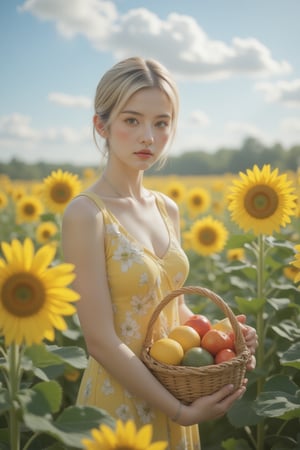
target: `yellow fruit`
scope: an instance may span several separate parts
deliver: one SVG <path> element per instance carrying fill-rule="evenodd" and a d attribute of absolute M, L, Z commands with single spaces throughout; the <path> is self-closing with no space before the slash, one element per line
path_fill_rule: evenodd
<path fill-rule="evenodd" d="M 200 346 L 201 339 L 199 335 L 195 329 L 189 326 L 185 325 L 181 325 L 176 327 L 170 332 L 168 337 L 175 340 L 180 343 L 185 353 L 189 348 Z"/>
<path fill-rule="evenodd" d="M 225 332 L 229 332 L 232 331 L 232 327 L 229 318 L 225 318 L 221 320 L 220 320 L 215 323 L 212 324 L 212 328 L 218 330 Z"/>
<path fill-rule="evenodd" d="M 156 360 L 162 363 L 174 365 L 178 365 L 180 364 L 184 354 L 184 351 L 181 345 L 176 341 L 172 339 L 168 338 L 161 338 L 153 343 L 152 347 L 150 349 L 150 356 Z"/>
<path fill-rule="evenodd" d="M 210 365 L 214 364 L 214 359 L 212 355 L 206 350 L 200 347 L 196 347 L 188 350 L 185 354 L 180 365 L 185 366 L 199 367 L 202 366 Z"/>

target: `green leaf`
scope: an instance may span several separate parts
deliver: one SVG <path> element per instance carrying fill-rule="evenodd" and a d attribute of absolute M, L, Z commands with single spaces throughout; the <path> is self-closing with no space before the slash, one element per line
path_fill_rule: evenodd
<path fill-rule="evenodd" d="M 300 369 L 300 342 L 294 343 L 296 344 L 291 345 L 289 349 L 285 352 L 283 354 L 280 359 L 280 363 L 284 366 L 289 366 L 294 367 L 298 369 Z"/>
<path fill-rule="evenodd" d="M 105 411 L 94 407 L 82 407 L 74 406 L 65 409 L 54 423 L 50 419 L 29 413 L 24 414 L 24 421 L 26 426 L 35 432 L 46 433 L 68 446 L 76 448 L 82 448 L 81 441 L 84 437 L 90 437 L 90 430 L 93 428 L 98 428 L 100 424 L 104 423 L 113 428 L 115 422 Z"/>
<path fill-rule="evenodd" d="M 65 347 L 49 346 L 47 350 L 50 350 L 53 355 L 60 356 L 61 360 L 75 368 L 79 369 L 83 369 L 87 367 L 87 359 L 85 351 L 82 348 L 78 347 L 71 346 Z"/>
<path fill-rule="evenodd" d="M 296 418 L 300 418 L 300 391 L 297 391 L 296 395 L 291 395 L 285 392 L 270 391 L 260 394 L 255 403 L 254 407 L 257 414 L 266 417 L 279 418 L 287 421 Z"/>
<path fill-rule="evenodd" d="M 298 385 L 291 380 L 289 376 L 285 375 L 274 375 L 274 376 L 268 379 L 265 383 L 263 389 L 264 392 L 272 392 L 276 391 L 281 392 L 288 393 L 292 395 L 296 395 L 297 390 L 299 389 Z"/>
<path fill-rule="evenodd" d="M 7 389 L 1 389 L 0 392 L 0 414 L 4 413 L 8 411 L 10 407 L 9 401 L 9 397 Z"/>
<path fill-rule="evenodd" d="M 248 299 L 240 297 L 235 297 L 235 300 L 238 306 L 240 312 L 246 314 L 255 314 L 261 311 L 266 303 L 266 299 L 262 298 L 260 299 L 256 298 Z"/>
<path fill-rule="evenodd" d="M 297 325 L 291 320 L 285 320 L 280 322 L 278 323 L 280 324 L 271 326 L 272 330 L 278 335 L 288 340 L 293 342 L 296 339 L 300 337 L 300 331 Z"/>
<path fill-rule="evenodd" d="M 68 347 L 49 346 L 39 345 L 34 345 L 26 349 L 25 355 L 32 360 L 34 366 L 41 368 L 45 368 L 50 366 L 59 365 L 66 363 L 76 368 L 81 369 L 85 368 L 87 365 L 87 360 L 85 352 L 82 348 L 72 346 Z"/>
<path fill-rule="evenodd" d="M 253 400 L 251 399 L 247 400 L 244 396 L 242 399 L 233 404 L 233 405 L 227 414 L 228 419 L 231 424 L 235 427 L 241 427 L 255 425 L 262 422 L 262 417 L 258 416 L 253 408 Z"/>
<path fill-rule="evenodd" d="M 268 305 L 269 304 L 277 311 L 287 308 L 290 304 L 290 299 L 286 298 L 271 298 L 267 300 Z"/>
<path fill-rule="evenodd" d="M 33 363 L 34 366 L 41 368 L 43 368 L 54 365 L 58 365 L 62 363 L 62 361 L 60 357 L 48 351 L 44 345 L 31 345 L 33 346 L 27 348 L 25 351 L 25 355 L 31 359 Z"/>
<path fill-rule="evenodd" d="M 62 387 L 55 381 L 49 381 L 47 382 L 42 382 L 37 384 L 32 388 L 36 392 L 41 393 L 48 403 L 49 404 L 51 413 L 57 413 L 61 405 L 62 399 Z"/>
<path fill-rule="evenodd" d="M 222 441 L 222 448 L 225 450 L 250 450 L 252 449 L 247 442 L 243 439 L 237 439 L 231 438 L 224 441 Z"/>

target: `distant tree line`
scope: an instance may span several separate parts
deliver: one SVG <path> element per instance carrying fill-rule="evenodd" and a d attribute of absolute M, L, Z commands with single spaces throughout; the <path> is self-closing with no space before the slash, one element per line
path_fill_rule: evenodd
<path fill-rule="evenodd" d="M 149 171 L 148 174 L 173 175 L 215 175 L 227 173 L 237 173 L 253 167 L 254 163 L 260 167 L 265 164 L 270 164 L 272 169 L 277 168 L 281 171 L 296 171 L 300 166 L 300 144 L 287 149 L 280 144 L 276 144 L 269 147 L 264 146 L 259 140 L 250 137 L 246 139 L 238 149 L 226 148 L 220 148 L 215 153 L 210 153 L 200 150 L 186 152 L 176 157 L 170 156 L 167 163 L 159 172 L 154 168 Z M 80 166 L 72 164 L 54 164 L 47 162 L 39 162 L 31 164 L 26 163 L 14 157 L 10 162 L 6 163 L 0 162 L 0 174 L 7 174 L 11 179 L 34 180 L 40 180 L 47 176 L 54 170 L 60 169 L 82 176 L 85 169 L 88 168 L 99 169 L 99 167 L 85 166 Z"/>

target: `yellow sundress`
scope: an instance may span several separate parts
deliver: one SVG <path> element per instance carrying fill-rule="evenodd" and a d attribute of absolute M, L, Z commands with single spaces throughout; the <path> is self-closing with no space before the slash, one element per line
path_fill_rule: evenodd
<path fill-rule="evenodd" d="M 96 194 L 89 192 L 85 192 L 79 195 L 84 195 L 90 198 L 102 212 L 105 226 L 105 237 L 106 267 L 113 306 L 116 331 L 122 341 L 128 345 L 139 357 L 146 332 L 149 319 L 156 306 L 169 292 L 182 286 L 186 279 L 189 268 L 188 259 L 178 243 L 173 225 L 167 213 L 163 199 L 158 192 L 154 192 L 157 206 L 169 232 L 169 246 L 164 256 L 161 258 L 142 246 L 134 237 L 127 232 L 117 219 L 106 207 L 103 201 Z M 201 449 L 198 426 L 183 427 L 173 422 L 164 414 L 158 410 L 150 407 L 144 400 L 136 397 L 126 390 L 100 365 L 91 356 L 82 378 L 78 395 L 77 404 L 82 405 L 96 406 L 103 409 L 116 419 L 126 420 L 133 419 L 138 429 L 146 423 L 153 424 L 153 441 L 164 440 L 168 442 L 168 450 L 197 450 Z M 157 320 L 153 331 L 154 339 L 166 336 L 170 330 L 179 324 L 178 306 L 176 298 L 165 307 Z"/>

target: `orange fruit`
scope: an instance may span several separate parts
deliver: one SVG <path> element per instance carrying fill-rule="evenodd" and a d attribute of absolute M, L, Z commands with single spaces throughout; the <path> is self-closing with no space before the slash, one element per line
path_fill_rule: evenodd
<path fill-rule="evenodd" d="M 195 347 L 191 348 L 185 353 L 183 358 L 181 362 L 181 365 L 186 366 L 198 367 L 203 366 L 214 364 L 214 359 L 212 355 L 206 350 L 200 347 Z"/>
<path fill-rule="evenodd" d="M 228 361 L 233 358 L 236 357 L 236 353 L 231 349 L 227 348 L 221 350 L 216 354 L 214 359 L 216 364 L 222 363 L 223 362 Z"/>
<path fill-rule="evenodd" d="M 184 351 L 182 347 L 178 342 L 173 339 L 167 338 L 161 338 L 154 342 L 151 347 L 149 352 L 151 357 L 156 360 L 162 363 L 174 365 L 178 365 L 180 364 L 184 354 Z"/>
<path fill-rule="evenodd" d="M 229 334 L 219 330 L 213 329 L 211 329 L 204 335 L 201 342 L 201 346 L 208 351 L 213 355 L 215 355 L 221 350 L 225 348 L 229 348 L 233 350 L 234 348 L 234 344 L 232 339 L 229 335 Z"/>
<path fill-rule="evenodd" d="M 170 332 L 168 337 L 175 340 L 180 343 L 184 351 L 186 351 L 191 348 L 194 347 L 200 346 L 200 343 L 201 339 L 199 335 L 195 329 L 189 326 L 185 325 L 181 325 L 176 327 Z"/>

